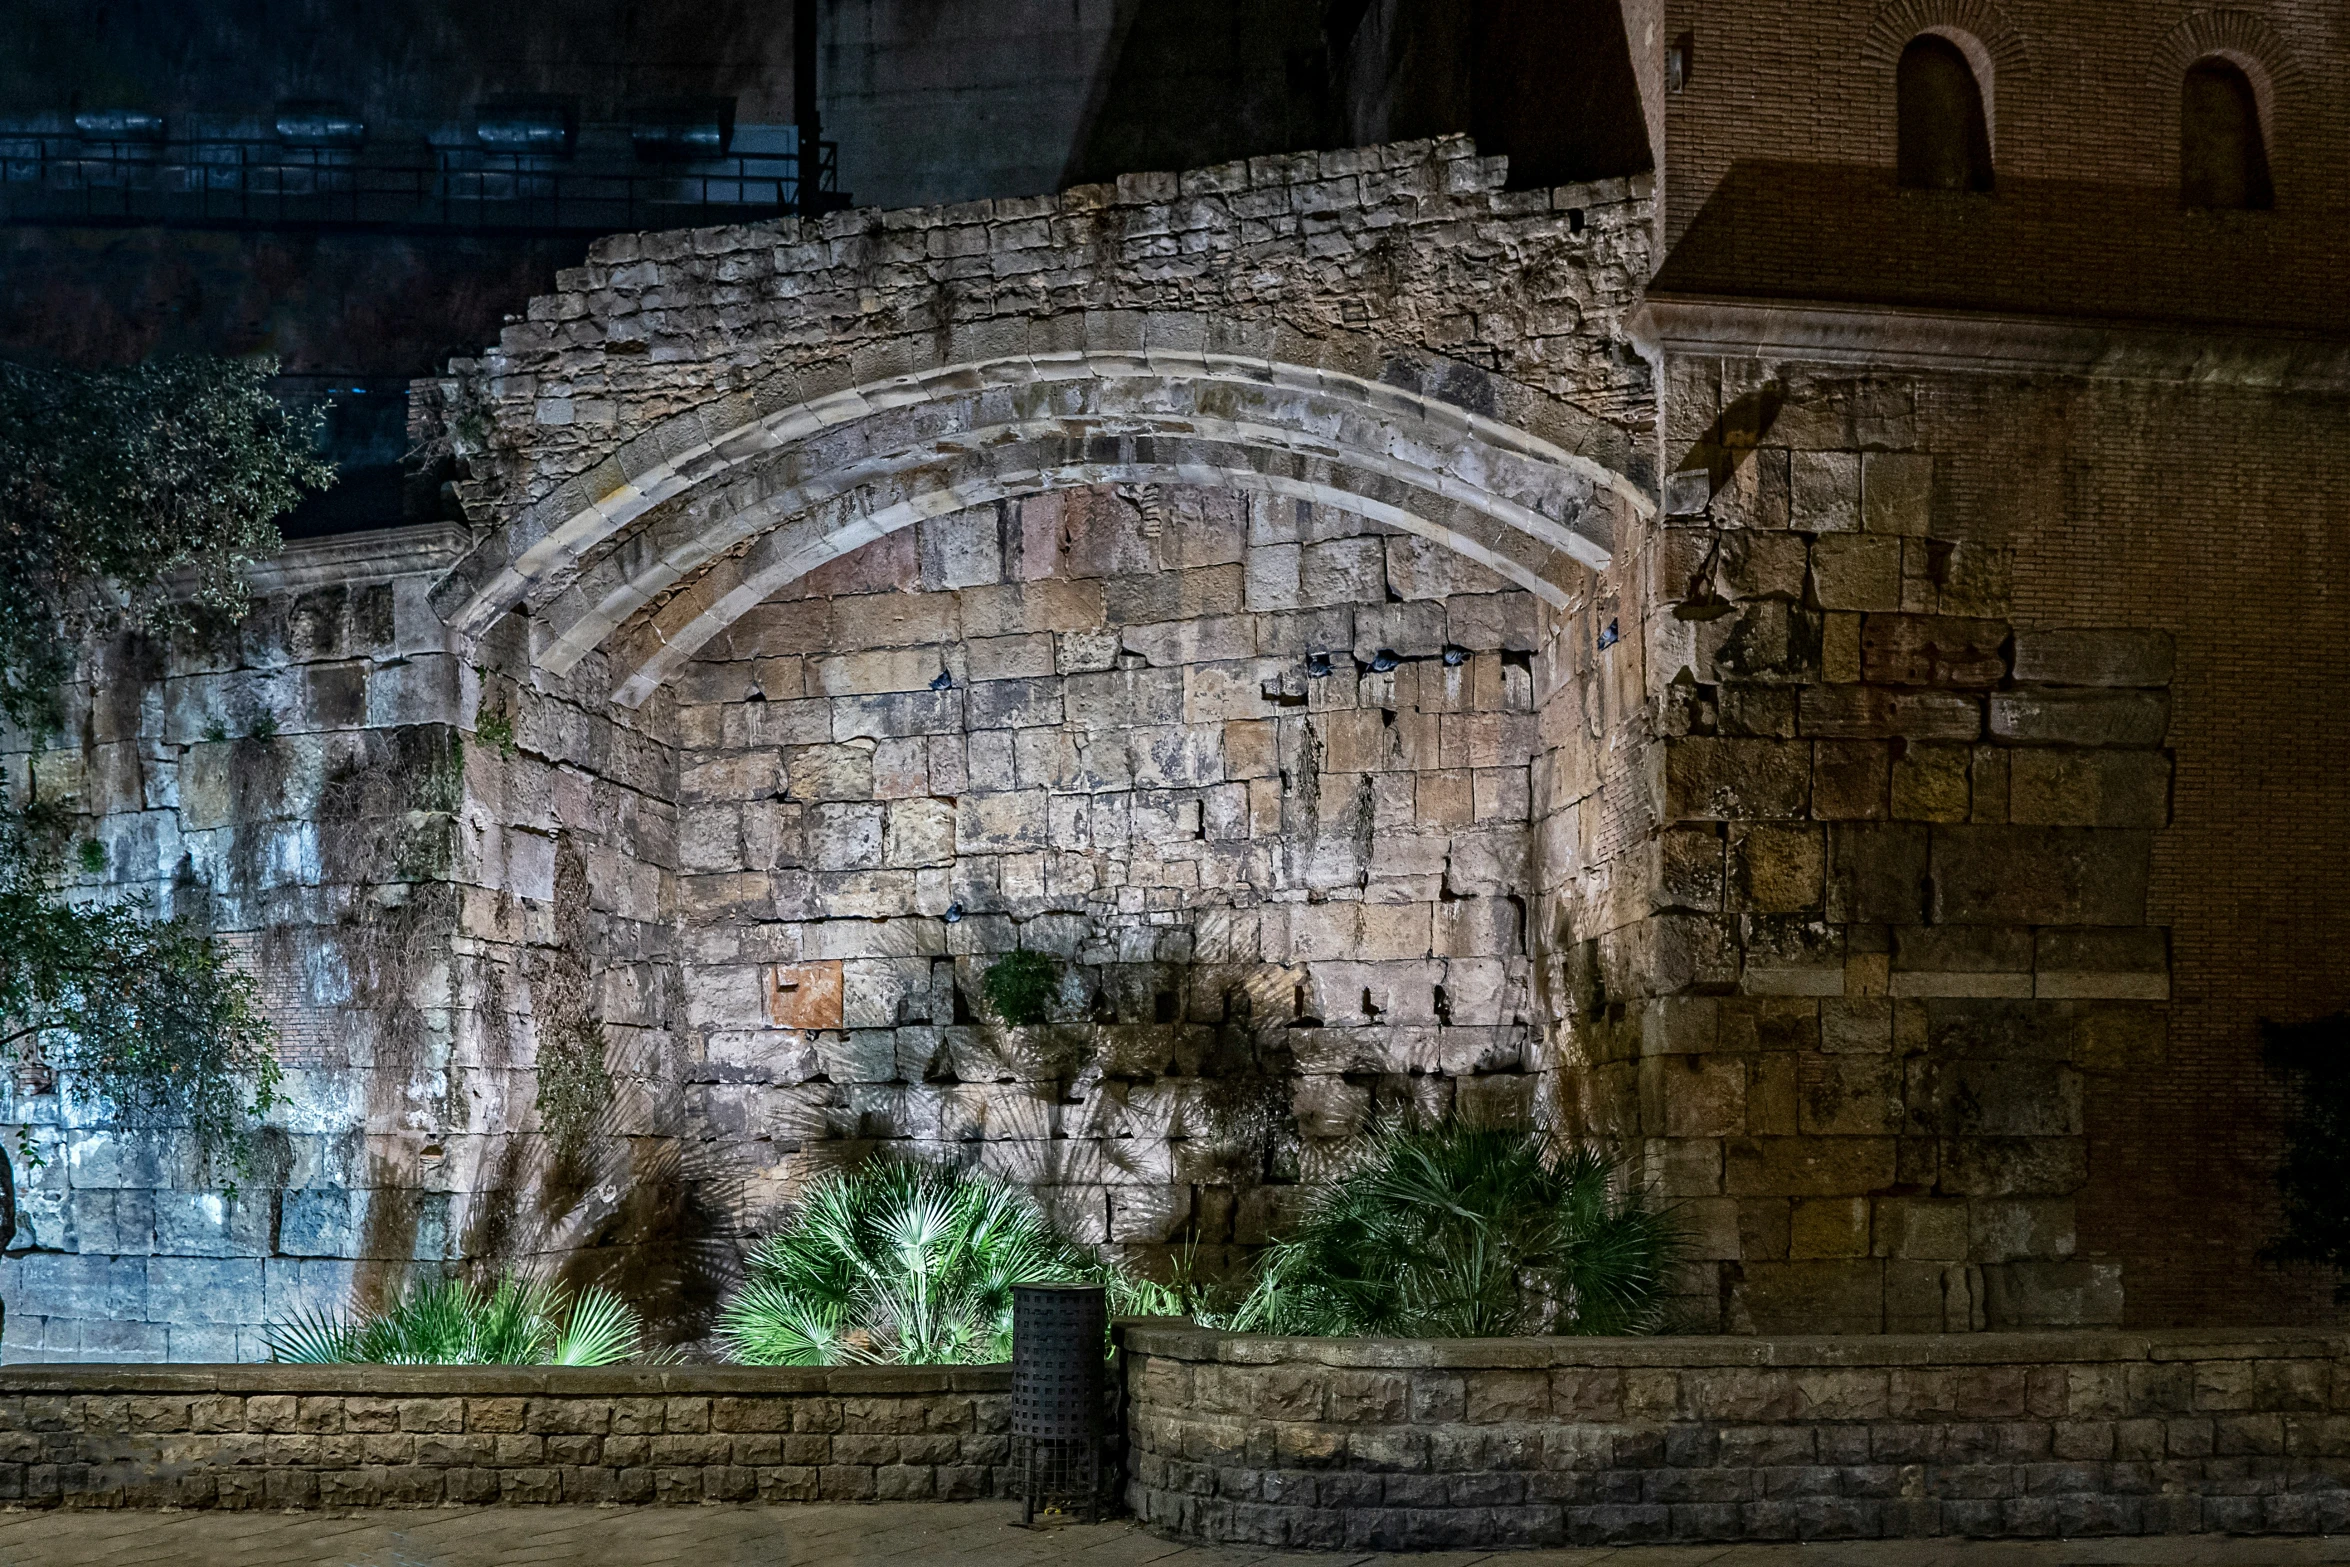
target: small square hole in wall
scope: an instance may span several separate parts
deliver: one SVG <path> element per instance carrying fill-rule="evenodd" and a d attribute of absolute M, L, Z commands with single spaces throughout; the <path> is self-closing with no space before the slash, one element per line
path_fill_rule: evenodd
<path fill-rule="evenodd" d="M 1680 93 L 1685 89 L 1693 69 L 1694 36 L 1693 32 L 1683 32 L 1673 39 L 1666 52 L 1666 83 L 1669 93 Z"/>
<path fill-rule="evenodd" d="M 840 960 L 824 960 L 773 966 L 766 971 L 767 1004 L 772 1021 L 778 1026 L 806 1030 L 838 1029 L 843 1026 L 844 993 L 843 970 Z"/>

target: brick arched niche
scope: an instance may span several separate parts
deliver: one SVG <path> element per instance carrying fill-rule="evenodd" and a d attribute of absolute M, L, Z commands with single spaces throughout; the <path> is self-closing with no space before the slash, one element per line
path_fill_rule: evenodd
<path fill-rule="evenodd" d="M 437 601 L 458 633 L 477 636 L 518 604 L 531 608 L 538 665 L 558 677 L 594 648 L 611 647 L 614 700 L 636 706 L 732 620 L 815 567 L 909 524 L 1002 499 L 1110 483 L 1215 485 L 1329 506 L 1433 540 L 1564 608 L 1585 568 L 1604 567 L 1621 525 L 1655 509 L 1632 467 L 1622 432 L 1563 401 L 1473 366 L 1339 335 L 1309 342 L 1270 328 L 1228 351 L 1151 345 L 1152 340 L 1199 343 L 1207 334 L 1199 317 L 1099 314 L 1084 318 L 1080 345 L 1059 349 L 1051 322 L 1028 325 L 1037 351 L 943 362 L 768 407 L 704 408 L 669 420 L 483 540 L 442 586 Z M 1274 357 L 1303 347 L 1310 361 Z"/>

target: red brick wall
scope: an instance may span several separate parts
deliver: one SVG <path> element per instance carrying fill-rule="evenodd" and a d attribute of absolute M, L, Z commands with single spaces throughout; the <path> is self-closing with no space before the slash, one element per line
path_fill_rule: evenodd
<path fill-rule="evenodd" d="M 2179 90 L 2176 69 L 2218 37 L 2189 19 L 2209 10 L 2175 0 L 2119 5 L 2013 0 L 1895 0 L 1889 4 L 1735 5 L 1684 0 L 1667 7 L 1665 36 L 1694 35 L 1694 68 L 1683 92 L 1666 98 L 1667 241 L 1675 241 L 1733 160 L 1761 156 L 1792 161 L 1892 166 L 1894 151 L 1893 65 L 1903 41 L 1926 27 L 1945 27 L 1975 36 L 1995 58 L 1985 95 L 1999 177 L 2152 186 L 2176 185 Z M 2350 132 L 2343 105 L 2350 52 L 2338 6 L 2268 1 L 2226 8 L 2258 17 L 2263 26 L 2228 29 L 2230 42 L 2267 65 L 2276 78 L 2271 154 L 2279 208 L 2340 205 L 2350 194 L 2350 178 L 2333 152 Z"/>

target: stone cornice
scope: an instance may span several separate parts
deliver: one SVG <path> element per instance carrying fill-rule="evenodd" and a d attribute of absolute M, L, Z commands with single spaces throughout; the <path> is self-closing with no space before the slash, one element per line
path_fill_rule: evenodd
<path fill-rule="evenodd" d="M 383 581 L 398 577 L 441 573 L 462 556 L 472 543 L 472 533 L 454 522 L 434 522 L 289 541 L 280 553 L 251 567 L 247 576 L 255 594 L 295 592 L 333 584 Z"/>
<path fill-rule="evenodd" d="M 1789 359 L 1836 365 L 1925 369 L 1991 375 L 2049 375 L 2173 384 L 2316 392 L 2350 391 L 2350 342 L 2330 335 L 2303 335 L 1980 312 L 1651 292 L 1630 318 L 1631 333 L 1644 352 Z"/>

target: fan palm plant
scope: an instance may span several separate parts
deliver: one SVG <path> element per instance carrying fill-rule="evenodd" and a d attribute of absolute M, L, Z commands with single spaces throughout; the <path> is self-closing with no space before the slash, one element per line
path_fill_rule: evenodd
<path fill-rule="evenodd" d="M 1014 1284 L 1093 1280 L 1101 1272 L 1081 1250 L 1059 1236 L 1026 1195 L 984 1175 L 906 1160 L 880 1159 L 812 1186 L 789 1227 L 764 1242 L 749 1262 L 750 1281 L 721 1308 L 721 1335 L 734 1360 L 764 1365 L 984 1363 L 1009 1359 Z"/>
<path fill-rule="evenodd" d="M 639 1316 L 612 1292 L 591 1286 L 574 1296 L 557 1286 L 522 1279 L 508 1272 L 486 1289 L 452 1279 L 412 1283 L 392 1306 L 378 1311 L 308 1312 L 262 1332 L 273 1359 L 281 1363 L 514 1364 L 597 1366 L 625 1361 L 639 1354 L 642 1334 Z"/>
<path fill-rule="evenodd" d="M 1590 1147 L 1553 1148 L 1539 1133 L 1448 1123 L 1416 1130 L 1393 1124 L 1372 1134 L 1362 1159 L 1317 1191 L 1298 1231 L 1270 1248 L 1253 1288 L 1225 1324 L 1237 1330 L 1344 1336 L 1464 1337 L 1655 1332 L 1663 1325 L 1665 1281 L 1678 1247 L 1673 1220 L 1624 1183 L 1613 1161 Z"/>

